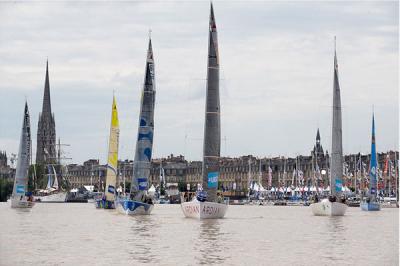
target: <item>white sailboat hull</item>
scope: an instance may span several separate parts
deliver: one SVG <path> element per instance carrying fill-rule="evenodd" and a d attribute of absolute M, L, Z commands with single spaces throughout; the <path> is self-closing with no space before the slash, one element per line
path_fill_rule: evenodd
<path fill-rule="evenodd" d="M 311 204 L 310 207 L 312 211 L 315 216 L 342 216 L 344 215 L 346 211 L 348 206 L 346 204 L 337 202 L 331 202 L 327 199 L 324 199 L 320 202 Z"/>
<path fill-rule="evenodd" d="M 27 201 L 26 198 L 23 198 L 22 200 L 19 198 L 11 198 L 10 203 L 11 201 L 11 208 L 31 208 L 33 207 L 35 203 L 31 201 Z"/>
<path fill-rule="evenodd" d="M 67 197 L 67 193 L 65 192 L 60 192 L 52 194 L 43 196 L 35 196 L 35 201 L 43 203 L 63 203 L 65 202 Z"/>
<path fill-rule="evenodd" d="M 187 202 L 183 202 L 181 205 L 182 210 L 185 216 L 186 217 L 190 218 L 205 219 L 214 219 L 223 218 L 228 208 L 228 205 L 223 203 L 209 202 L 201 202 L 194 199 L 193 201 Z"/>

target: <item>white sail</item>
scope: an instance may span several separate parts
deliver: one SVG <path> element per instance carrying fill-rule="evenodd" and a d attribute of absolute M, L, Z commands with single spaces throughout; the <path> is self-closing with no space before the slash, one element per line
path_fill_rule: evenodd
<path fill-rule="evenodd" d="M 336 37 L 335 39 L 334 68 L 333 96 L 332 117 L 332 147 L 331 162 L 330 185 L 330 194 L 329 199 L 325 199 L 320 202 L 318 202 L 311 204 L 311 208 L 314 215 L 321 216 L 343 216 L 348 206 L 344 202 L 340 202 L 339 198 L 342 193 L 343 158 L 342 139 L 342 119 L 341 102 L 337 60 L 336 51 Z"/>
<path fill-rule="evenodd" d="M 57 190 L 59 189 L 58 180 L 55 168 L 54 167 L 53 165 L 52 168 L 54 176 L 54 182 L 52 186 L 52 189 L 53 187 L 56 191 Z"/>
<path fill-rule="evenodd" d="M 52 186 L 52 173 L 51 175 L 52 170 L 50 165 L 49 164 L 47 168 L 48 174 L 48 181 L 46 186 L 46 190 L 50 190 Z"/>
<path fill-rule="evenodd" d="M 342 120 L 341 101 L 339 81 L 338 66 L 337 60 L 336 49 L 335 48 L 334 65 L 334 75 L 333 94 L 332 133 L 332 143 L 331 166 L 331 174 L 330 179 L 331 195 L 338 197 L 342 192 L 343 159 L 342 138 Z"/>
<path fill-rule="evenodd" d="M 21 134 L 19 148 L 17 165 L 11 201 L 11 207 L 15 207 L 19 208 L 21 207 L 26 208 L 32 207 L 33 203 L 27 201 L 26 196 L 28 181 L 28 175 L 30 162 L 31 148 L 30 118 L 27 103 L 25 103 L 25 107 Z"/>

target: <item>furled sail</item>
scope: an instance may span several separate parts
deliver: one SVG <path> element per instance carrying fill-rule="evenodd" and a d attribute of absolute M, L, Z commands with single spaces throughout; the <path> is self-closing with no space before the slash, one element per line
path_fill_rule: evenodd
<path fill-rule="evenodd" d="M 332 138 L 331 173 L 330 181 L 331 187 L 330 185 L 331 195 L 337 196 L 341 194 L 342 190 L 343 159 L 342 140 L 342 121 L 341 102 L 339 81 L 338 72 L 338 67 L 336 51 L 336 47 L 335 46 L 334 65 L 334 71 L 333 94 L 333 103 Z"/>
<path fill-rule="evenodd" d="M 219 86 L 219 60 L 218 47 L 217 32 L 213 8 L 212 3 L 210 12 L 209 27 L 208 58 L 206 100 L 205 117 L 203 152 L 203 164 L 202 168 L 203 178 L 202 187 L 207 193 L 207 201 L 216 201 L 216 192 L 218 188 L 219 169 L 220 149 L 220 109 Z"/>
<path fill-rule="evenodd" d="M 31 142 L 30 119 L 27 102 L 26 101 L 25 105 L 23 121 L 22 130 L 19 147 L 18 158 L 13 191 L 13 197 L 17 197 L 24 196 L 27 191 L 28 175 L 29 168 L 30 162 Z"/>
<path fill-rule="evenodd" d="M 52 167 L 51 165 L 47 165 L 47 169 L 48 175 L 47 174 L 48 178 L 48 181 L 46 186 L 46 190 L 50 190 L 52 186 L 52 175 L 53 175 L 52 171 Z"/>
<path fill-rule="evenodd" d="M 54 182 L 52 186 L 54 189 L 58 190 L 59 186 L 58 183 L 58 179 L 56 171 L 53 165 L 52 168 L 54 176 Z"/>
<path fill-rule="evenodd" d="M 137 200 L 141 200 L 143 196 L 148 189 L 148 181 L 150 174 L 153 141 L 154 121 L 155 93 L 156 95 L 155 82 L 154 62 L 151 39 L 150 38 L 149 42 L 146 62 L 144 84 L 142 92 L 140 113 L 139 120 L 138 134 L 134 160 L 131 190 L 131 195 Z"/>
<path fill-rule="evenodd" d="M 109 140 L 108 159 L 107 165 L 106 180 L 106 191 L 105 189 L 106 200 L 110 201 L 114 201 L 115 199 L 116 180 L 117 176 L 118 156 L 119 134 L 119 125 L 118 114 L 115 97 L 113 97 L 112 108 L 111 120 Z"/>

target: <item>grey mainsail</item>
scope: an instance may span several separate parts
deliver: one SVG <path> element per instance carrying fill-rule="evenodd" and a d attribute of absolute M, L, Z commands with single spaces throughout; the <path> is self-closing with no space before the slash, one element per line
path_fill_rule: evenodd
<path fill-rule="evenodd" d="M 219 60 L 218 47 L 217 32 L 212 2 L 211 4 L 209 24 L 209 32 L 208 55 L 207 82 L 205 116 L 205 118 L 203 152 L 203 164 L 202 168 L 203 176 L 202 188 L 206 191 L 208 196 L 207 201 L 215 201 L 216 197 L 216 191 L 218 187 L 220 149 L 220 109 L 219 86 Z"/>
<path fill-rule="evenodd" d="M 155 83 L 154 60 L 153 55 L 151 39 L 149 39 L 144 82 L 141 99 L 141 106 L 139 120 L 138 134 L 134 160 L 131 190 L 131 195 L 137 200 L 141 200 L 143 196 L 148 189 L 148 181 L 150 174 L 150 168 L 151 164 L 153 140 L 154 122 L 155 93 L 156 95 Z"/>
<path fill-rule="evenodd" d="M 18 158 L 13 191 L 13 197 L 17 197 L 24 196 L 27 191 L 28 175 L 29 167 L 30 163 L 31 143 L 30 119 L 27 102 L 26 101 L 25 105 L 23 121 L 19 147 Z"/>
<path fill-rule="evenodd" d="M 342 190 L 343 161 L 342 136 L 342 123 L 341 102 L 339 80 L 338 71 L 338 67 L 336 51 L 336 37 L 335 39 L 335 44 L 334 67 L 333 95 L 333 103 L 332 126 L 332 145 L 331 166 L 330 189 L 331 195 L 337 196 L 341 194 Z"/>

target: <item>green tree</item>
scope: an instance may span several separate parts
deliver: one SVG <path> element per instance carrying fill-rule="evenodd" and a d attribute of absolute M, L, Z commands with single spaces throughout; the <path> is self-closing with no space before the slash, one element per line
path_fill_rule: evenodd
<path fill-rule="evenodd" d="M 160 185 L 160 195 L 165 196 L 165 188 L 163 182 L 161 182 Z"/>
<path fill-rule="evenodd" d="M 186 183 L 183 181 L 179 181 L 178 184 L 178 188 L 180 192 L 185 192 L 187 190 Z"/>
<path fill-rule="evenodd" d="M 34 165 L 34 167 L 36 172 L 35 177 L 36 175 L 36 184 L 35 184 L 37 189 L 42 189 L 46 188 L 47 182 L 47 178 L 44 165 L 38 164 Z"/>
<path fill-rule="evenodd" d="M 6 179 L 0 179 L 0 202 L 3 202 L 7 200 L 12 193 L 13 187 L 13 181 L 10 181 Z"/>
<path fill-rule="evenodd" d="M 34 191 L 35 189 L 35 179 L 34 181 L 35 173 L 35 169 L 34 165 L 32 165 L 29 167 L 28 176 L 28 186 L 27 190 L 30 192 Z"/>
<path fill-rule="evenodd" d="M 126 189 L 125 193 L 130 193 L 131 183 L 130 181 L 125 181 L 125 185 Z"/>

